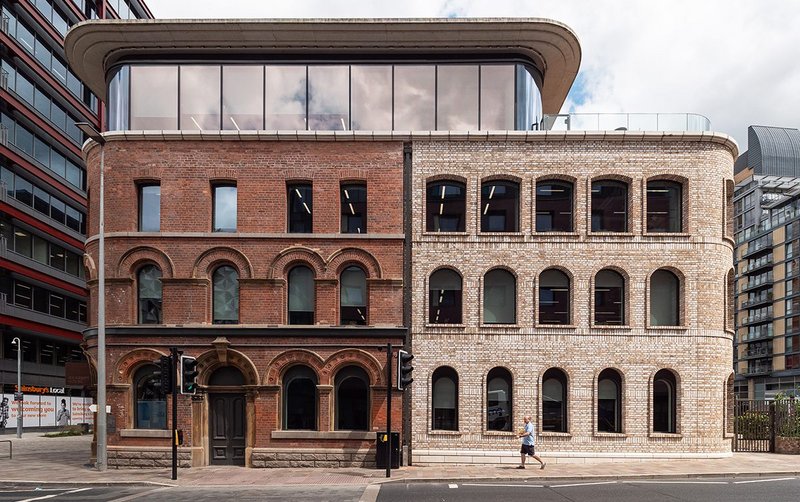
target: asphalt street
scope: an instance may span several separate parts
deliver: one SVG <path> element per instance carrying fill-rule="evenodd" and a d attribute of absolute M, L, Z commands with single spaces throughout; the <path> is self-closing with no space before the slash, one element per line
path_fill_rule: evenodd
<path fill-rule="evenodd" d="M 546 502 L 642 502 L 680 501 L 703 502 L 752 502 L 759 501 L 782 502 L 798 502 L 800 498 L 800 478 L 787 478 L 719 479 L 694 479 L 618 481 L 561 481 L 552 483 L 520 482 L 429 484 L 415 483 L 383 484 L 376 502 L 449 502 L 527 501 Z"/>

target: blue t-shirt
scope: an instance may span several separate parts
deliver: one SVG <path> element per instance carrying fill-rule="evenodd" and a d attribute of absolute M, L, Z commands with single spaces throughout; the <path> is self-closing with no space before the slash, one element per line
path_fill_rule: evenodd
<path fill-rule="evenodd" d="M 529 433 L 529 435 L 522 437 L 522 444 L 527 445 L 534 445 L 534 425 L 532 421 L 525 424 L 525 432 Z"/>

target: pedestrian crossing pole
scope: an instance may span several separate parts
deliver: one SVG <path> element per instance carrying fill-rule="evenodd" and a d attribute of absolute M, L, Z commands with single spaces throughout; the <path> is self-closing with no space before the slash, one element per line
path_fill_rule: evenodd
<path fill-rule="evenodd" d="M 391 473 L 392 447 L 391 416 L 392 406 L 391 408 L 392 386 L 392 357 L 393 353 L 392 344 L 388 342 L 387 347 L 387 363 L 386 368 L 387 374 L 386 378 L 387 398 L 387 434 L 386 439 L 388 447 L 386 449 L 386 477 L 390 479 Z"/>
<path fill-rule="evenodd" d="M 178 366 L 179 354 L 177 347 L 171 347 L 171 361 L 172 403 L 172 480 L 177 480 L 177 466 L 178 454 L 177 450 L 178 442 L 177 419 L 178 416 L 177 411 L 178 381 L 177 370 Z"/>

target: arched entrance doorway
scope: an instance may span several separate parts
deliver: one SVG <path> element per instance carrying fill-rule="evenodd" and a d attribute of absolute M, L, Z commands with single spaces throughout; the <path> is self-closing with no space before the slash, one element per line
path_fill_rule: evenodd
<path fill-rule="evenodd" d="M 210 453 L 209 464 L 214 465 L 245 465 L 246 429 L 246 402 L 245 395 L 242 391 L 245 379 L 241 371 L 232 366 L 225 366 L 215 370 L 208 380 L 209 412 L 209 439 Z"/>

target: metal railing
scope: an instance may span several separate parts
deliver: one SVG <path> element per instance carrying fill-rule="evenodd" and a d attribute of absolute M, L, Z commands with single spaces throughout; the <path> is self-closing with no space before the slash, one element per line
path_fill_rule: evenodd
<path fill-rule="evenodd" d="M 4 69 L 0 69 L 0 88 L 5 89 L 3 90 L 8 90 L 8 79 L 9 75 L 8 71 Z"/>
<path fill-rule="evenodd" d="M 770 293 L 765 295 L 760 295 L 754 298 L 748 300 L 742 303 L 741 308 L 743 309 L 751 307 L 759 304 L 771 302 L 773 301 L 773 295 L 774 294 Z"/>
<path fill-rule="evenodd" d="M 7 146 L 8 146 L 8 128 L 4 125 L 0 124 L 0 145 Z"/>
<path fill-rule="evenodd" d="M 9 24 L 10 18 L 7 16 L 3 16 L 0 20 L 0 29 L 4 34 L 9 35 Z"/>
<path fill-rule="evenodd" d="M 541 130 L 566 131 L 572 130 L 601 131 L 619 130 L 624 131 L 687 131 L 698 132 L 709 131 L 711 127 L 710 120 L 706 117 L 698 114 L 686 113 L 572 113 L 568 114 L 545 114 L 539 126 Z"/>

